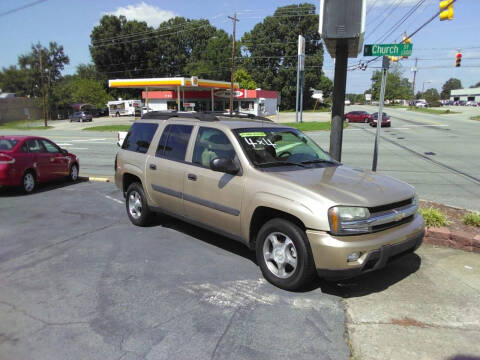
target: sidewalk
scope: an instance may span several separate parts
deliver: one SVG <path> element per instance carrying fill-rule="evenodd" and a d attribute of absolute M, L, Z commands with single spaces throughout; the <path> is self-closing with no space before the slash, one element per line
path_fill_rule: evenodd
<path fill-rule="evenodd" d="M 348 338 L 353 354 L 353 359 L 373 360 L 378 359 L 402 360 L 419 359 L 480 359 L 480 258 L 479 254 L 424 244 L 416 253 L 408 256 L 405 260 L 394 263 L 383 271 L 370 274 L 346 282 L 340 286 L 322 290 L 342 296 L 346 305 Z"/>

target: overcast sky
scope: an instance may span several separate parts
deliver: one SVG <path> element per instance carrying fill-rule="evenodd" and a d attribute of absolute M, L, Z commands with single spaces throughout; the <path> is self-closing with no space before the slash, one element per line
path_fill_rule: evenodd
<path fill-rule="evenodd" d="M 153 26 L 174 16 L 181 16 L 194 19 L 203 18 L 209 19 L 212 24 L 230 33 L 232 25 L 227 16 L 237 11 L 240 21 L 237 26 L 238 38 L 266 16 L 272 15 L 277 7 L 287 5 L 300 3 L 296 1 L 272 0 L 215 1 L 211 0 L 197 1 L 178 0 L 174 1 L 165 1 L 83 0 L 79 1 L 65 0 L 5 0 L 0 3 L 0 39 L 2 47 L 0 54 L 0 68 L 16 64 L 18 55 L 28 52 L 32 43 L 40 42 L 45 46 L 50 41 L 55 41 L 64 46 L 71 63 L 66 69 L 65 73 L 74 73 L 77 64 L 91 62 L 88 46 L 90 41 L 89 36 L 93 27 L 98 24 L 100 18 L 107 13 L 118 15 L 123 14 L 129 19 L 142 20 Z M 480 81 L 480 25 L 478 19 L 480 12 L 480 0 L 458 0 L 455 4 L 455 17 L 453 21 L 440 21 L 436 19 L 413 37 L 413 55 L 407 60 L 401 62 L 405 77 L 412 78 L 411 68 L 414 63 L 414 57 L 418 57 L 417 89 L 433 87 L 440 89 L 444 82 L 451 77 L 459 78 L 466 88 Z M 368 0 L 367 10 L 366 43 L 387 43 L 400 40 L 403 32 L 411 33 L 438 11 L 439 0 Z M 379 62 L 375 62 L 365 71 L 359 70 L 349 71 L 347 79 L 347 92 L 361 93 L 369 87 L 372 72 Z M 417 4 L 421 4 L 416 11 L 395 31 L 389 35 L 390 29 Z M 327 76 L 333 79 L 333 61 L 326 51 L 324 62 L 324 70 Z M 454 68 L 456 48 L 462 49 L 463 56 L 462 67 Z M 352 66 L 368 59 L 360 56 L 348 61 Z M 10 11 L 33 3 L 33 5 L 14 12 Z M 314 2 L 318 13 L 318 2 Z"/>

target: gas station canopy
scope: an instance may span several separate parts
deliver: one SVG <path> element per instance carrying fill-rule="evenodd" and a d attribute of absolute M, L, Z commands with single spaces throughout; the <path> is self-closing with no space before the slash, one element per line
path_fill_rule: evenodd
<path fill-rule="evenodd" d="M 126 79 L 119 79 L 109 80 L 109 88 L 137 88 L 146 89 L 144 88 L 155 89 L 174 90 L 180 87 L 188 87 L 206 89 L 229 89 L 231 85 L 230 82 L 202 79 L 201 80 L 194 76 L 190 77 L 154 78 Z M 239 83 L 233 83 L 235 89 L 239 88 Z"/>
<path fill-rule="evenodd" d="M 211 109 L 214 109 L 214 91 L 221 89 L 230 89 L 231 83 L 229 82 L 203 79 L 199 79 L 195 76 L 190 77 L 155 78 L 123 79 L 119 79 L 109 80 L 109 88 L 130 88 L 145 89 L 147 106 L 148 108 L 149 98 L 148 94 L 149 90 L 161 89 L 164 90 L 176 90 L 178 109 L 181 110 L 185 101 L 184 96 L 185 90 L 210 90 L 211 94 Z M 233 85 L 234 89 L 238 89 L 240 84 L 234 83 Z M 181 97 L 181 93 L 184 95 Z"/>

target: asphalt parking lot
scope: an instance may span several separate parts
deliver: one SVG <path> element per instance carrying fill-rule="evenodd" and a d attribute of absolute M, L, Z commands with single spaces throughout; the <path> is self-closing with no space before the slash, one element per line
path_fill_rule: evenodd
<path fill-rule="evenodd" d="M 28 196 L 0 188 L 0 360 L 55 359 L 265 359 L 279 358 L 318 359 L 480 359 L 480 257 L 476 254 L 424 245 L 415 253 L 381 271 L 339 283 L 318 281 L 300 292 L 287 292 L 274 287 L 263 279 L 252 255 L 245 247 L 215 234 L 165 216 L 158 216 L 152 227 L 140 228 L 131 225 L 125 212 L 121 193 L 110 183 L 84 181 L 73 184 L 62 182 L 41 186 L 37 192 Z"/>

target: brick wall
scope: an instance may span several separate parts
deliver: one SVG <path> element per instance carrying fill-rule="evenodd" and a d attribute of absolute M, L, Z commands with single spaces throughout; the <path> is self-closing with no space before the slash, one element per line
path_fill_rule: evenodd
<path fill-rule="evenodd" d="M 42 118 L 42 113 L 41 108 L 36 105 L 34 99 L 26 98 L 8 98 L 4 99 L 0 99 L 0 124 L 7 122 L 23 120 L 28 120 L 28 116 L 25 113 L 25 109 L 27 109 L 31 120 L 37 120 Z"/>

